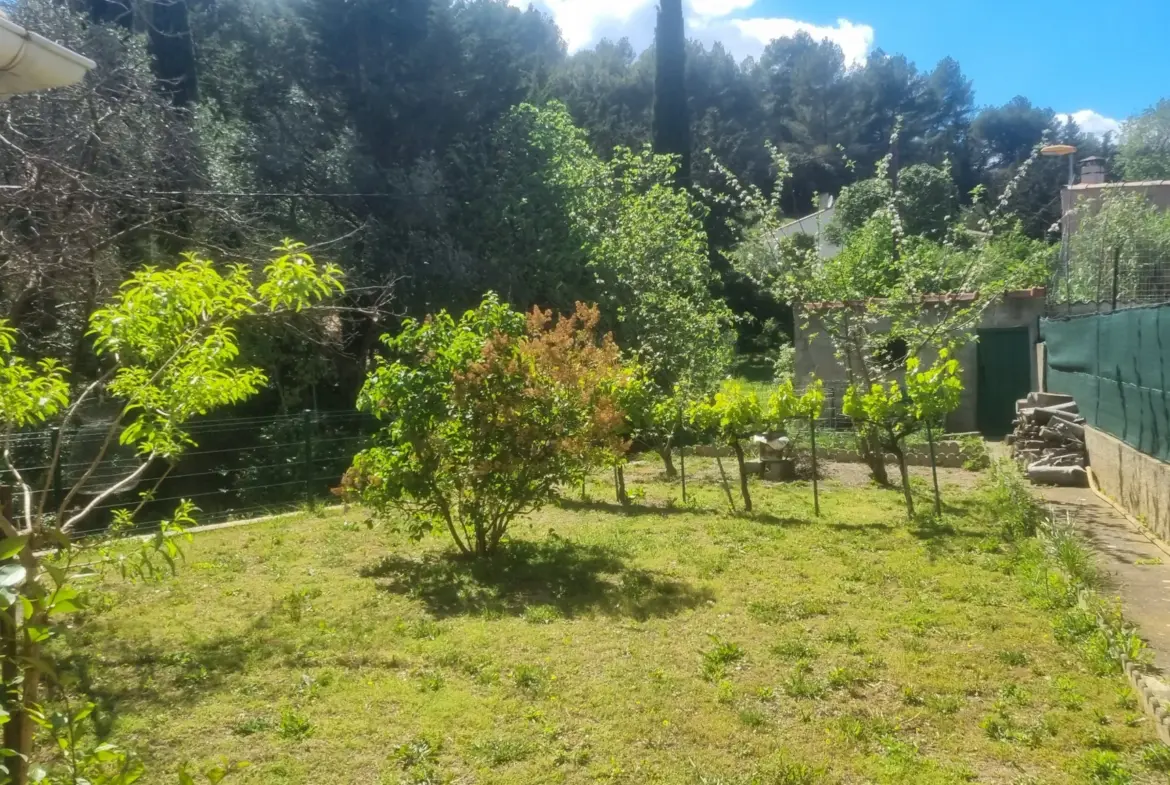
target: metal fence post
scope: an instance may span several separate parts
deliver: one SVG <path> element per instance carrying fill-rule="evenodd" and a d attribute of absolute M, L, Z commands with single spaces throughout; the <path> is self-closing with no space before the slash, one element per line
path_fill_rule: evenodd
<path fill-rule="evenodd" d="M 62 478 L 63 444 L 64 433 L 60 427 L 53 427 L 50 432 L 51 434 L 49 452 L 49 459 L 52 464 L 51 494 L 52 506 L 55 511 L 59 507 L 63 498 Z M 58 460 L 52 460 L 55 453 Z"/>
<path fill-rule="evenodd" d="M 311 500 L 311 488 L 313 457 L 313 437 L 314 411 L 306 408 L 303 412 L 302 422 L 304 443 L 303 448 L 303 478 L 304 492 L 306 501 Z"/>

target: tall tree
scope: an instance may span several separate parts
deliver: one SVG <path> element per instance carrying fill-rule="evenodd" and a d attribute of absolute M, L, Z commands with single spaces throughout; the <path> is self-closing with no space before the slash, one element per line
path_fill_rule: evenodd
<path fill-rule="evenodd" d="M 1122 138 L 1117 155 L 1124 179 L 1132 180 L 1170 179 L 1170 99 L 1162 99 L 1155 105 L 1125 122 Z"/>
<path fill-rule="evenodd" d="M 689 183 L 691 166 L 690 128 L 686 87 L 686 46 L 682 0 L 661 0 L 657 18 L 654 120 L 654 149 L 656 153 L 674 155 L 679 158 L 678 181 L 682 184 Z"/>

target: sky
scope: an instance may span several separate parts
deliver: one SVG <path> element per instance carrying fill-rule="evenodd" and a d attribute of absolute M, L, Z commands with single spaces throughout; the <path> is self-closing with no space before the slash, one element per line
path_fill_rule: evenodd
<path fill-rule="evenodd" d="M 1058 4 L 1029 0 L 683 0 L 689 36 L 709 44 L 720 40 L 736 57 L 759 56 L 768 40 L 804 30 L 815 38 L 830 38 L 841 46 L 848 62 L 861 63 L 873 48 L 905 55 L 926 71 L 946 55 L 955 58 L 974 85 L 977 105 L 1001 104 L 1020 94 L 1037 104 L 1074 117 L 1083 129 L 1096 133 L 1119 129 L 1119 122 L 1170 95 L 1170 57 L 1165 48 L 1166 33 L 1170 30 L 1170 0 L 1064 0 Z M 532 0 L 533 4 L 554 16 L 571 51 L 590 46 L 600 39 L 628 37 L 639 50 L 653 41 L 657 0 Z M 529 0 L 510 0 L 516 6 L 527 7 Z"/>

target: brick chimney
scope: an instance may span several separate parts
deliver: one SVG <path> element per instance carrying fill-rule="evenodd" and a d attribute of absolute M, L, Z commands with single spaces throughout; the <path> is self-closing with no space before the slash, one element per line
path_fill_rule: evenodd
<path fill-rule="evenodd" d="M 1085 184 L 1097 184 L 1104 183 L 1106 175 L 1105 168 L 1106 160 L 1098 156 L 1092 156 L 1080 160 L 1080 183 Z"/>

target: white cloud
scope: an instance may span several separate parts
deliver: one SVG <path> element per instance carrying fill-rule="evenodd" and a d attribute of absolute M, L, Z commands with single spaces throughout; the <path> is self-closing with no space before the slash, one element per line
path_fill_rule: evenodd
<path fill-rule="evenodd" d="M 598 27 L 607 22 L 628 22 L 633 15 L 644 7 L 654 5 L 655 0 L 536 0 L 535 4 L 550 13 L 560 29 L 570 51 L 576 51 L 595 42 Z M 522 8 L 528 8 L 529 0 L 508 0 L 511 5 Z"/>
<path fill-rule="evenodd" d="M 820 25 L 788 18 L 737 16 L 757 5 L 757 0 L 686 0 L 688 33 L 709 45 L 718 40 L 738 58 L 760 55 L 766 45 L 774 39 L 806 32 L 817 40 L 830 39 L 842 47 L 848 65 L 862 64 L 873 44 L 875 30 L 870 26 L 838 18 L 836 25 Z M 514 6 L 526 8 L 530 2 L 551 15 L 560 29 L 570 52 L 590 46 L 602 37 L 616 38 L 629 37 L 637 49 L 652 44 L 658 0 L 507 0 Z"/>
<path fill-rule="evenodd" d="M 689 7 L 694 14 L 702 20 L 725 17 L 739 11 L 748 9 L 755 5 L 756 0 L 688 0 Z"/>
<path fill-rule="evenodd" d="M 828 39 L 842 48 L 847 65 L 858 65 L 863 64 L 873 44 L 874 30 L 870 25 L 854 23 L 846 19 L 838 19 L 836 26 L 823 26 L 787 18 L 758 18 L 730 20 L 732 24 L 747 38 L 753 39 L 761 45 L 766 45 L 774 39 L 793 36 L 800 32 L 805 32 L 817 41 Z"/>
<path fill-rule="evenodd" d="M 1062 122 L 1066 122 L 1071 118 L 1082 131 L 1102 137 L 1106 133 L 1111 132 L 1116 135 L 1120 133 L 1121 127 L 1120 121 L 1103 115 L 1091 109 L 1084 109 L 1070 113 L 1056 114 Z"/>

